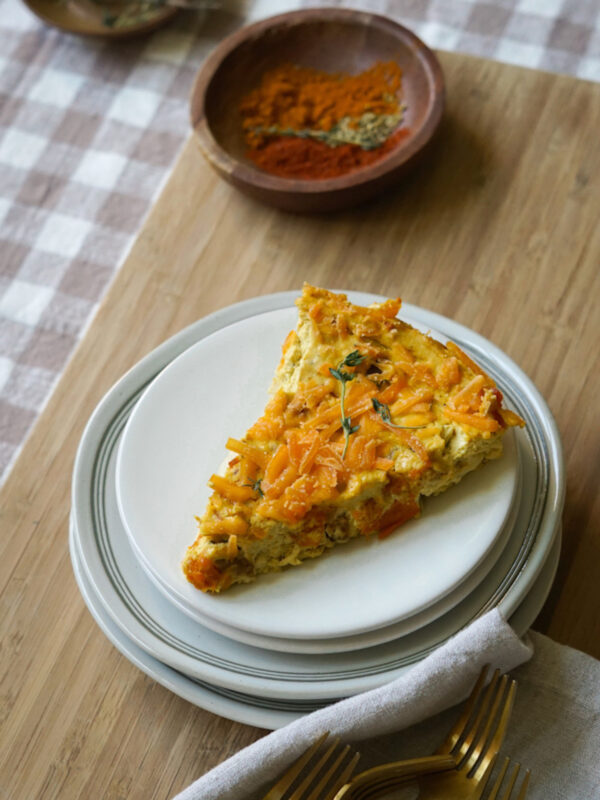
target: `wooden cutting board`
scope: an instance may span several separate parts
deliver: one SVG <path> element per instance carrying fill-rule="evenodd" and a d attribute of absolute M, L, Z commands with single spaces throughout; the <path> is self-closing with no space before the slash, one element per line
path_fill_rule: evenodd
<path fill-rule="evenodd" d="M 568 480 L 562 559 L 553 591 L 535 628 L 600 658 L 600 532 L 598 479 L 600 371 L 598 367 L 600 263 L 600 85 L 456 55 L 440 54 L 448 87 L 448 110 L 432 155 L 398 190 L 366 208 L 322 218 L 292 216 L 255 204 L 221 181 L 204 162 L 193 140 L 186 144 L 171 177 L 0 494 L 2 537 L 3 749 L 0 760 L 4 794 L 13 798 L 168 797 L 262 732 L 232 723 L 189 705 L 150 680 L 120 656 L 92 621 L 73 581 L 67 548 L 70 478 L 76 447 L 87 419 L 105 391 L 142 356 L 184 326 L 227 304 L 265 293 L 299 288 L 304 280 L 334 289 L 355 289 L 395 296 L 458 320 L 496 343 L 534 380 L 555 414 L 564 443 Z"/>

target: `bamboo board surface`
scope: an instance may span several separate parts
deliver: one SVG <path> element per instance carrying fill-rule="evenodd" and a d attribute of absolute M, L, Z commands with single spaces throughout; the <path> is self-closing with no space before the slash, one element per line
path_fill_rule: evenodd
<path fill-rule="evenodd" d="M 221 760 L 262 735 L 262 731 L 225 720 L 190 705 L 147 678 L 116 651 L 94 623 L 79 594 L 71 570 L 67 546 L 70 481 L 75 451 L 86 421 L 103 394 L 130 367 L 162 341 L 205 314 L 237 301 L 265 293 L 299 288 L 304 280 L 334 289 L 354 289 L 395 296 L 440 313 L 474 329 L 503 349 L 534 381 L 553 410 L 564 444 L 568 481 L 562 558 L 553 591 L 534 628 L 600 658 L 600 518 L 597 486 L 600 378 L 598 367 L 600 263 L 600 147 L 600 85 L 456 55 L 441 54 L 448 90 L 448 110 L 432 157 L 394 193 L 368 207 L 320 219 L 286 215 L 246 199 L 215 176 L 190 140 L 91 326 L 1 492 L 2 559 L 2 739 L 0 796 L 13 798 L 168 798 Z"/>

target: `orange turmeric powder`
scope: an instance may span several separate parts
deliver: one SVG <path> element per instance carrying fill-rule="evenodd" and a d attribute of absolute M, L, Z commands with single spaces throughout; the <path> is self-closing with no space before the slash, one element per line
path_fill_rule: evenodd
<path fill-rule="evenodd" d="M 311 130 L 316 131 L 329 131 L 343 119 L 358 120 L 363 114 L 386 115 L 397 114 L 401 108 L 399 97 L 401 82 L 401 69 L 394 61 L 377 63 L 367 70 L 357 75 L 332 74 L 306 67 L 285 64 L 265 73 L 259 87 L 248 94 L 241 103 L 240 110 L 243 120 L 242 124 L 248 143 L 251 147 L 261 146 L 265 139 L 264 129 L 271 128 L 293 131 Z"/>

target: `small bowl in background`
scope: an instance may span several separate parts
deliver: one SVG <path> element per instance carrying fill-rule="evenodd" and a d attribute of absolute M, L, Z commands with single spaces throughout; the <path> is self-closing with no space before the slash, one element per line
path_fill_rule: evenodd
<path fill-rule="evenodd" d="M 54 0 L 23 0 L 28 9 L 47 24 L 76 35 L 114 39 L 131 37 L 149 33 L 171 20 L 178 11 L 177 7 L 157 5 L 153 8 L 142 0 L 111 0 L 103 4 L 94 0 L 65 0 L 61 2 Z"/>
<path fill-rule="evenodd" d="M 436 56 L 412 32 L 388 18 L 354 10 L 328 8 L 296 11 L 272 17 L 241 29 L 224 40 L 207 59 L 196 78 L 191 97 L 191 122 L 202 152 L 212 166 L 225 180 L 252 197 L 283 210 L 302 212 L 334 211 L 356 205 L 374 197 L 395 184 L 423 152 L 438 127 L 444 108 L 444 84 L 442 71 Z M 239 108 L 242 98 L 259 85 L 265 72 L 285 62 L 335 73 L 358 74 L 377 62 L 395 60 L 402 69 L 402 98 L 406 106 L 403 125 L 409 129 L 406 136 L 390 154 L 373 164 L 336 178 L 303 180 L 279 177 L 259 169 L 245 155 L 248 148 L 244 138 Z"/>

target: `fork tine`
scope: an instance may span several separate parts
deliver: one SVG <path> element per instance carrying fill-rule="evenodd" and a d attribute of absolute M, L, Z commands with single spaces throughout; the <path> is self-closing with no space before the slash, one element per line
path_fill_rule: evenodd
<path fill-rule="evenodd" d="M 487 745 L 491 743 L 491 733 L 498 721 L 499 710 L 503 707 L 503 699 L 509 679 L 505 674 L 496 684 L 493 693 L 489 693 L 481 709 L 476 725 L 473 730 L 469 743 L 469 747 L 465 754 L 464 768 L 470 770 L 476 765 L 481 755 L 487 751 Z"/>
<path fill-rule="evenodd" d="M 499 797 L 499 792 L 510 763 L 510 759 L 506 757 L 501 771 L 497 778 L 491 793 L 487 800 L 511 800 L 512 794 L 520 769 L 520 764 L 516 763 L 515 767 L 504 792 Z M 519 793 L 516 800 L 525 800 L 529 782 L 530 773 L 527 769 Z"/>
<path fill-rule="evenodd" d="M 486 724 L 490 716 L 490 705 L 494 709 L 498 693 L 503 688 L 502 681 L 499 670 L 496 669 L 489 684 L 482 697 L 480 705 L 471 721 L 463 739 L 458 745 L 458 749 L 455 754 L 460 767 L 460 762 L 468 756 L 476 745 Z"/>
<path fill-rule="evenodd" d="M 496 800 L 502 783 L 504 779 L 506 773 L 510 762 L 510 760 L 507 756 L 504 761 L 503 765 L 499 774 L 498 775 L 490 794 L 487 800 Z"/>
<path fill-rule="evenodd" d="M 477 778 L 481 773 L 488 761 L 496 756 L 499 751 L 505 736 L 513 705 L 516 692 L 516 681 L 511 680 L 509 686 L 495 730 L 491 739 L 486 743 L 481 755 L 481 759 L 472 777 Z"/>
<path fill-rule="evenodd" d="M 483 773 L 479 781 L 473 780 L 474 787 L 471 795 L 470 796 L 470 800 L 480 800 L 489 781 L 495 764 L 495 756 L 490 761 L 487 767 Z"/>
<path fill-rule="evenodd" d="M 355 753 L 340 775 L 336 778 L 335 785 L 330 790 L 327 796 L 327 800 L 333 800 L 340 787 L 347 784 L 355 769 L 360 757 L 360 753 Z M 318 800 L 319 795 L 316 787 L 314 794 L 306 800 Z"/>
<path fill-rule="evenodd" d="M 526 770 L 524 779 L 523 780 L 520 791 L 516 799 L 517 800 L 525 800 L 527 793 L 529 784 L 530 776 L 530 770 Z"/>
<path fill-rule="evenodd" d="M 336 754 L 339 744 L 339 739 L 333 739 L 327 746 L 324 752 L 319 753 L 319 746 L 325 742 L 328 734 L 316 741 L 292 768 L 267 795 L 263 800 L 283 800 L 284 795 L 287 800 L 323 800 L 326 791 L 328 797 L 332 797 L 349 779 L 353 772 L 360 757 L 358 753 L 351 754 L 350 746 L 346 745 Z M 344 765 L 349 753 L 353 757 Z"/>
<path fill-rule="evenodd" d="M 281 799 L 305 766 L 329 736 L 328 730 L 308 748 L 304 753 L 269 791 L 262 800 L 281 800 Z"/>
<path fill-rule="evenodd" d="M 309 800 L 320 797 L 350 750 L 350 746 L 348 744 L 341 750 L 317 783 L 312 788 L 312 792 L 305 794 L 318 777 L 323 767 L 325 767 L 330 760 L 338 743 L 337 738 L 317 763 L 305 777 L 294 793 L 290 796 L 289 800 Z"/>
<path fill-rule="evenodd" d="M 463 735 L 486 679 L 489 668 L 489 665 L 484 665 L 476 682 L 469 696 L 466 701 L 462 712 L 458 720 L 448 734 L 445 740 L 435 752 L 438 754 L 443 754 L 450 753 Z"/>
<path fill-rule="evenodd" d="M 509 783 L 501 799 L 499 800 L 509 800 L 520 770 L 520 765 L 517 763 L 514 770 L 512 775 L 509 780 Z"/>
<path fill-rule="evenodd" d="M 339 743 L 339 739 L 335 738 L 314 764 L 311 765 L 310 769 L 306 774 L 297 788 L 289 798 L 289 800 L 301 800 L 305 792 L 312 783 L 316 780 L 322 769 L 329 761 Z M 333 766 L 336 767 L 337 761 L 344 757 L 345 751 L 343 750 L 338 756 Z M 346 751 L 350 748 L 346 747 Z"/>

